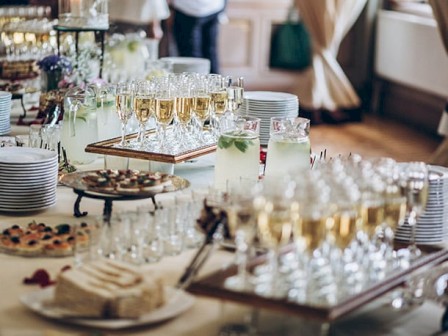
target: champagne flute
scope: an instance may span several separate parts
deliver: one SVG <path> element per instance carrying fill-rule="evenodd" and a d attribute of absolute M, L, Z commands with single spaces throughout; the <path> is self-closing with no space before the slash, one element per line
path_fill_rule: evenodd
<path fill-rule="evenodd" d="M 193 112 L 194 108 L 195 98 L 192 93 L 192 87 L 190 82 L 187 82 L 180 84 L 175 100 L 175 103 L 177 120 L 180 125 L 180 131 L 178 134 L 178 136 L 181 147 L 188 148 L 189 141 L 188 136 L 187 127 L 191 120 L 193 116 Z"/>
<path fill-rule="evenodd" d="M 216 74 L 212 74 L 208 76 L 208 80 L 207 84 L 209 93 L 211 98 L 211 104 L 210 119 L 211 131 L 215 138 L 219 138 L 220 121 L 227 109 L 227 95 L 225 79 L 221 76 Z"/>
<path fill-rule="evenodd" d="M 230 195 L 230 203 L 227 208 L 227 212 L 230 230 L 231 232 L 235 232 L 236 254 L 236 260 L 238 268 L 236 275 L 226 279 L 225 286 L 237 290 L 244 290 L 249 289 L 249 273 L 247 269 L 247 263 L 252 254 L 253 245 L 256 231 L 256 214 L 250 193 L 247 193 L 248 189 L 244 188 L 244 192 L 242 187 L 235 195 L 231 190 Z M 254 185 L 254 181 L 246 181 L 252 185 Z M 250 187 L 244 183 L 240 186 Z"/>
<path fill-rule="evenodd" d="M 211 96 L 202 85 L 197 85 L 193 91 L 194 99 L 193 98 L 194 106 L 193 110 L 196 118 L 199 122 L 199 142 L 202 143 L 208 142 L 204 135 L 204 129 L 203 131 L 205 121 L 210 117 Z"/>
<path fill-rule="evenodd" d="M 167 126 L 173 121 L 175 113 L 175 101 L 173 93 L 174 88 L 172 86 L 169 82 L 165 83 L 160 83 L 156 91 L 155 102 L 155 112 L 156 120 L 158 125 L 159 137 L 159 144 L 161 149 L 164 150 L 168 149 L 167 138 Z"/>
<path fill-rule="evenodd" d="M 286 296 L 287 287 L 286 287 L 279 271 L 279 263 L 280 249 L 291 242 L 293 229 L 292 208 L 295 204 L 292 200 L 294 193 L 295 183 L 287 179 L 265 179 L 260 187 L 264 190 L 254 200 L 254 206 L 257 212 L 257 235 L 262 246 L 268 248 L 267 261 L 267 266 L 262 268 L 262 273 L 256 281 L 255 292 L 262 296 L 275 297 L 282 297 Z"/>
<path fill-rule="evenodd" d="M 407 200 L 407 207 L 408 223 L 411 229 L 408 249 L 410 260 L 414 260 L 421 255 L 421 250 L 417 247 L 415 239 L 417 219 L 424 212 L 428 196 L 428 170 L 426 164 L 423 162 L 409 162 L 402 172 L 401 189 L 403 194 Z"/>
<path fill-rule="evenodd" d="M 244 91 L 244 81 L 243 77 L 237 77 L 227 76 L 225 79 L 225 83 L 227 95 L 227 112 L 225 113 L 230 113 L 231 117 L 238 113 L 243 103 Z"/>
<path fill-rule="evenodd" d="M 145 147 L 145 137 L 146 125 L 148 121 L 154 114 L 154 104 L 155 96 L 152 85 L 148 82 L 141 82 L 136 85 L 134 100 L 134 110 L 136 118 L 139 123 L 139 130 L 137 140 L 137 146 L 141 148 Z"/>
<path fill-rule="evenodd" d="M 132 115 L 132 104 L 133 84 L 126 82 L 117 84 L 116 91 L 116 98 L 115 103 L 118 116 L 121 122 L 121 141 L 118 146 L 122 148 L 127 147 L 126 134 L 126 129 L 128 122 Z"/>

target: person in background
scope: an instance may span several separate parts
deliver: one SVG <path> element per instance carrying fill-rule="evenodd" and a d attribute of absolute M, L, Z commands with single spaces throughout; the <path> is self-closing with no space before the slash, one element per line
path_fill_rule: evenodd
<path fill-rule="evenodd" d="M 218 39 L 220 16 L 225 8 L 226 0 L 171 0 L 171 5 L 174 10 L 174 14 L 173 33 L 177 47 L 179 56 L 186 57 L 195 57 L 206 58 L 210 60 L 210 73 L 219 73 L 218 44 Z"/>
<path fill-rule="evenodd" d="M 167 19 L 170 15 L 169 7 L 166 0 L 132 0 L 132 5 L 130 1 L 117 0 L 109 0 L 109 12 L 110 20 L 116 27 L 118 32 L 123 33 L 134 32 L 138 30 L 146 31 L 147 37 L 161 40 L 163 33 L 161 26 L 161 21 Z"/>

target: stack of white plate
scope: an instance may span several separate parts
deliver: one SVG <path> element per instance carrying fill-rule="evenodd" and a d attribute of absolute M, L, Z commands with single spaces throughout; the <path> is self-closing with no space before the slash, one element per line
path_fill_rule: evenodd
<path fill-rule="evenodd" d="M 242 107 L 243 114 L 259 118 L 261 119 L 260 126 L 260 143 L 263 145 L 267 145 L 269 140 L 270 122 L 271 117 L 298 117 L 299 103 L 297 96 L 289 93 L 266 91 L 249 91 L 244 93 L 244 99 Z"/>
<path fill-rule="evenodd" d="M 426 208 L 423 214 L 419 217 L 417 221 L 415 238 L 417 244 L 437 244 L 442 243 L 448 239 L 448 168 L 437 166 L 429 166 L 429 183 L 428 198 Z M 406 222 L 402 226 L 398 228 L 395 237 L 397 240 L 404 241 L 409 241 L 411 230 L 406 220 Z"/>
<path fill-rule="evenodd" d="M 172 69 L 173 73 L 182 73 L 187 72 L 191 73 L 208 74 L 210 73 L 210 60 L 204 58 L 184 57 L 165 57 L 160 60 L 170 62 L 172 65 Z"/>
<path fill-rule="evenodd" d="M 9 134 L 11 130 L 10 122 L 10 118 L 12 102 L 12 95 L 10 92 L 0 91 L 0 135 L 2 135 Z"/>
<path fill-rule="evenodd" d="M 15 212 L 21 212 L 42 210 L 54 205 L 56 202 L 56 192 L 58 172 L 58 158 L 56 152 L 38 148 L 18 147 L 6 147 L 0 149 L 0 211 Z"/>

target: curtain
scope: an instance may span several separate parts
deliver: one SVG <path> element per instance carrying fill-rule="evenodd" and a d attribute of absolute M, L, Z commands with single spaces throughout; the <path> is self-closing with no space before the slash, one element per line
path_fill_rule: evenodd
<path fill-rule="evenodd" d="M 295 0 L 296 6 L 303 21 L 306 25 L 312 38 L 313 44 L 313 67 L 306 75 L 306 85 L 301 85 L 305 89 L 300 94 L 302 106 L 313 109 L 324 109 L 332 111 L 338 108 L 356 108 L 360 106 L 360 100 L 336 59 L 340 44 L 345 36 L 357 19 L 368 0 Z"/>
<path fill-rule="evenodd" d="M 428 0 L 433 10 L 434 16 L 437 22 L 440 34 L 446 50 L 448 54 L 448 0 Z M 444 166 L 448 166 L 448 138 L 446 138 L 431 157 L 430 162 L 434 164 L 438 164 Z M 442 114 L 440 122 L 439 121 L 438 133 L 445 136 L 448 136 L 448 101 Z"/>
<path fill-rule="evenodd" d="M 448 0 L 428 0 L 433 10 L 434 16 L 437 22 L 438 28 L 444 45 L 448 54 Z M 448 104 L 444 111 L 441 119 L 439 123 L 438 132 L 442 135 L 448 136 Z"/>

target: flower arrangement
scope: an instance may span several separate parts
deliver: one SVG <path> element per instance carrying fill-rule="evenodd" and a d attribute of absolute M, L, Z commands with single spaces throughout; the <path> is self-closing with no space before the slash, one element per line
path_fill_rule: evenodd
<path fill-rule="evenodd" d="M 56 55 L 50 55 L 45 57 L 41 60 L 37 62 L 37 64 L 41 70 L 47 73 L 54 72 L 64 72 L 68 73 L 72 71 L 72 67 L 71 63 L 69 59 L 65 57 Z"/>
<path fill-rule="evenodd" d="M 63 77 L 70 74 L 73 69 L 72 64 L 68 58 L 62 56 L 54 55 L 50 55 L 45 57 L 41 60 L 36 63 L 42 71 L 42 91 L 44 92 L 60 88 L 59 83 Z"/>

